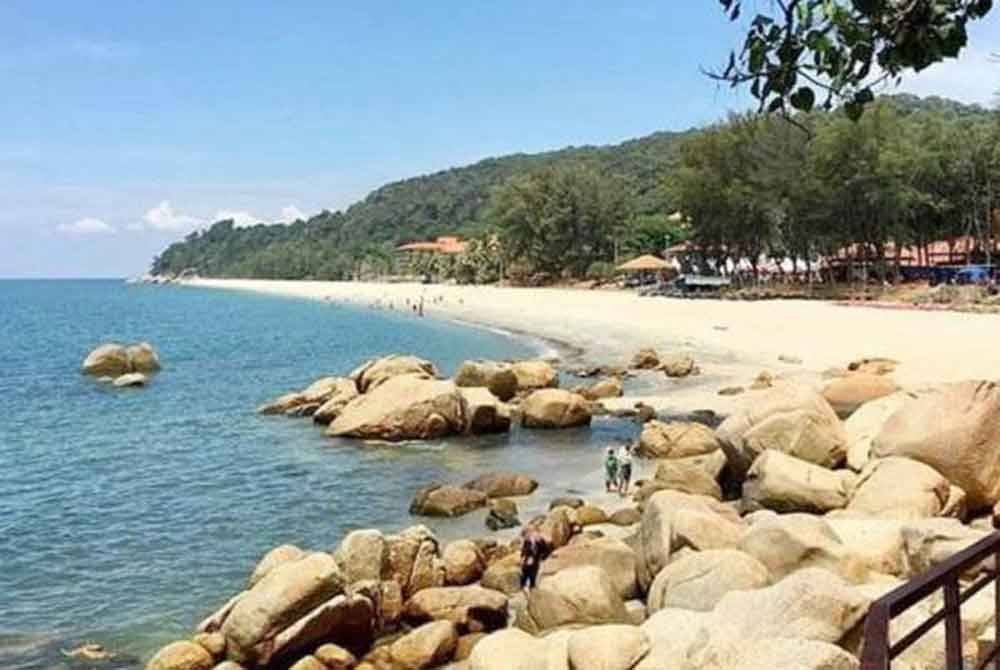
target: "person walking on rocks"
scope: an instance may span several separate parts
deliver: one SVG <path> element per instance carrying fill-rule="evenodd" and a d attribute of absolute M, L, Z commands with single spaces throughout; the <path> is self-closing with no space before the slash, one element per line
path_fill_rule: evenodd
<path fill-rule="evenodd" d="M 613 447 L 608 447 L 604 463 L 606 487 L 606 492 L 611 492 L 619 488 L 618 480 L 619 474 L 619 463 Z"/>
<path fill-rule="evenodd" d="M 619 450 L 616 458 L 618 465 L 618 492 L 623 497 L 627 496 L 629 489 L 632 472 L 632 461 L 631 446 L 626 443 Z"/>
<path fill-rule="evenodd" d="M 520 584 L 526 596 L 537 584 L 537 579 L 541 563 L 546 557 L 548 553 L 547 543 L 536 527 L 528 526 L 522 536 L 521 559 L 521 575 Z"/>

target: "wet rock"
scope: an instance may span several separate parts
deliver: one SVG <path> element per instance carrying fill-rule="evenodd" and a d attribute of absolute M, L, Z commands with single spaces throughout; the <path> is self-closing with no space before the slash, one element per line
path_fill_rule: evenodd
<path fill-rule="evenodd" d="M 489 498 L 497 498 L 523 496 L 533 493 L 538 488 L 538 481 L 526 475 L 508 472 L 490 472 L 464 484 L 464 487 L 482 492 Z"/>
<path fill-rule="evenodd" d="M 480 491 L 467 488 L 448 485 L 433 484 L 418 491 L 415 495 L 410 507 L 410 513 L 415 515 L 437 517 L 455 517 L 460 516 L 487 505 L 487 496 Z"/>
<path fill-rule="evenodd" d="M 372 388 L 364 395 L 348 403 L 327 430 L 326 435 L 395 441 L 414 439 L 432 439 L 464 433 L 468 427 L 467 404 L 463 396 L 452 382 L 431 380 L 412 375 L 402 375 L 389 378 Z"/>
<path fill-rule="evenodd" d="M 534 392 L 522 401 L 521 408 L 523 425 L 528 428 L 558 429 L 589 425 L 592 415 L 589 403 L 582 396 L 561 389 L 542 389 Z"/>
<path fill-rule="evenodd" d="M 89 353 L 82 365 L 82 371 L 87 374 L 99 377 L 105 376 L 118 377 L 132 371 L 130 362 L 126 347 L 115 343 L 108 343 L 100 346 Z"/>
<path fill-rule="evenodd" d="M 490 508 L 484 524 L 491 530 L 496 531 L 516 527 L 521 524 L 518 514 L 517 504 L 513 501 L 505 499 L 490 500 L 489 506 Z"/>

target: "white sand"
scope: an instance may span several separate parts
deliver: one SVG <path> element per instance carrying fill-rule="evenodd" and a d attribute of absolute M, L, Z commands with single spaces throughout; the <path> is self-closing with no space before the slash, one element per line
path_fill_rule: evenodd
<path fill-rule="evenodd" d="M 817 379 L 819 371 L 842 366 L 859 357 L 889 357 L 901 362 L 894 378 L 906 388 L 966 379 L 1000 379 L 1000 316 L 843 306 L 817 301 L 782 301 L 748 302 L 646 298 L 625 291 L 513 288 L 332 282 L 198 279 L 187 283 L 194 286 L 240 290 L 406 310 L 423 297 L 426 315 L 461 320 L 561 341 L 582 349 L 588 362 L 623 364 L 638 348 L 650 346 L 662 351 L 684 350 L 695 354 L 704 373 L 700 385 L 681 384 L 654 392 L 660 407 L 674 405 L 686 411 L 705 406 L 724 411 L 732 400 L 718 397 L 713 391 L 731 384 L 747 385 L 760 370 Z M 778 361 L 781 355 L 802 359 L 801 366 Z"/>

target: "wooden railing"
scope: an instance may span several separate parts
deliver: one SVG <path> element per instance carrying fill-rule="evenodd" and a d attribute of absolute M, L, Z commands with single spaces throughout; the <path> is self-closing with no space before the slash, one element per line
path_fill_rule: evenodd
<path fill-rule="evenodd" d="M 995 532 L 989 536 L 970 546 L 879 599 L 870 607 L 864 627 L 864 644 L 861 657 L 861 670 L 890 670 L 891 662 L 944 620 L 946 670 L 963 670 L 961 605 L 994 582 L 994 642 L 985 653 L 980 652 L 975 670 L 984 670 L 992 661 L 995 670 L 1000 670 L 1000 647 L 997 643 L 1000 630 L 1000 576 L 995 569 L 1000 563 L 1000 532 Z M 929 618 L 894 642 L 890 639 L 890 625 L 892 620 L 939 590 L 943 592 L 943 607 Z M 963 590 L 960 581 L 961 575 L 976 571 L 987 559 L 993 559 L 975 580 Z"/>

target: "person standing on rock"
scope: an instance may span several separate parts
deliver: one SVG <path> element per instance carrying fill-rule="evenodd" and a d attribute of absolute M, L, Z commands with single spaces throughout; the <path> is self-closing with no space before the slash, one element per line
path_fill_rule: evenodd
<path fill-rule="evenodd" d="M 546 541 L 536 527 L 530 526 L 525 529 L 522 537 L 521 558 L 521 577 L 520 584 L 526 595 L 537 585 L 537 578 L 541 563 L 547 555 L 548 550 Z"/>
<path fill-rule="evenodd" d="M 604 465 L 605 470 L 606 492 L 611 492 L 619 488 L 618 480 L 619 472 L 619 463 L 613 447 L 608 447 Z"/>
<path fill-rule="evenodd" d="M 627 443 L 622 445 L 617 455 L 619 492 L 622 497 L 627 497 L 632 473 L 632 461 L 631 446 Z"/>

